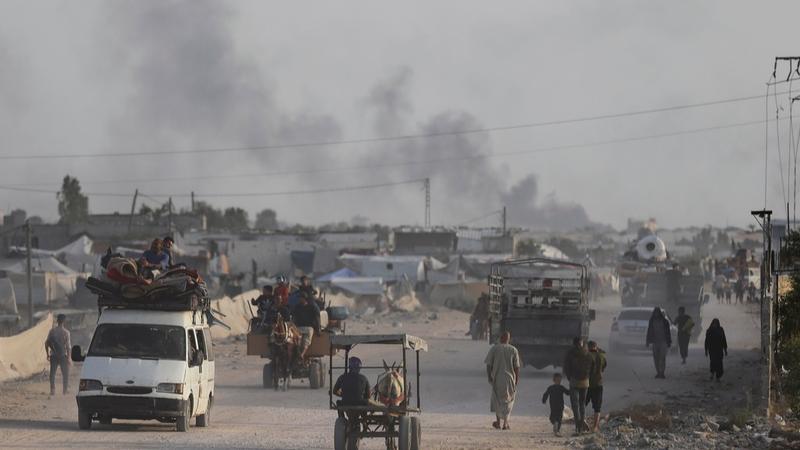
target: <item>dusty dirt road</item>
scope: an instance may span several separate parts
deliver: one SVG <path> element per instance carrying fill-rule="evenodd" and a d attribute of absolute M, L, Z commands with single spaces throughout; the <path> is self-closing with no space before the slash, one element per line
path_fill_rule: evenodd
<path fill-rule="evenodd" d="M 44 378 L 0 385 L 0 448 L 189 448 L 332 449 L 333 424 L 336 414 L 328 409 L 327 389 L 311 391 L 306 384 L 296 382 L 288 392 L 265 390 L 260 387 L 261 359 L 244 356 L 244 342 L 231 341 L 217 344 L 217 393 L 211 428 L 193 428 L 187 433 L 176 433 L 173 426 L 158 423 L 116 422 L 111 426 L 94 425 L 91 431 L 78 431 L 76 421 L 76 408 L 74 395 L 47 397 L 48 386 Z M 551 435 L 546 406 L 541 404 L 541 395 L 550 383 L 553 368 L 541 370 L 524 368 L 510 431 L 499 431 L 491 428 L 492 417 L 488 411 L 489 393 L 483 363 L 488 344 L 463 337 L 468 315 L 453 311 L 439 311 L 437 320 L 429 320 L 427 314 L 408 317 L 397 315 L 350 321 L 348 333 L 383 333 L 406 332 L 428 339 L 430 352 L 422 356 L 422 420 L 424 449 L 500 449 L 563 448 L 576 441 L 569 437 L 556 438 Z M 682 367 L 676 354 L 668 356 L 667 380 L 655 380 L 651 356 L 646 352 L 608 355 L 609 367 L 606 376 L 606 410 L 618 409 L 633 403 L 660 402 L 676 395 L 704 396 L 706 402 L 715 402 L 742 388 L 741 374 L 729 373 L 720 385 L 710 385 L 707 379 L 707 362 L 699 346 L 693 343 L 688 364 Z M 730 359 L 757 360 L 758 319 L 747 306 L 716 305 L 713 300 L 705 309 L 705 325 L 714 317 L 719 317 L 727 331 L 732 350 Z M 618 298 L 606 298 L 592 305 L 597 309 L 597 320 L 591 325 L 592 337 L 605 347 L 612 318 L 620 308 Z M 353 353 L 367 360 L 382 356 L 389 362 L 397 354 L 361 349 Z M 364 441 L 361 448 L 372 449 L 383 448 L 380 441 Z M 80 365 L 73 367 L 72 386 L 77 387 Z"/>

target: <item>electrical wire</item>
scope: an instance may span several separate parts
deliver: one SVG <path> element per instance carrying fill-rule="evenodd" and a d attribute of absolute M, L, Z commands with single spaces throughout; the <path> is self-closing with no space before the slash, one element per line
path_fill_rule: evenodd
<path fill-rule="evenodd" d="M 538 153 L 586 148 L 642 141 L 744 127 L 769 123 L 769 119 L 744 122 L 707 127 L 681 130 L 665 133 L 583 143 L 552 146 L 516 151 L 477 154 L 427 159 L 423 160 L 378 163 L 364 165 L 331 167 L 318 169 L 303 169 L 283 170 L 255 173 L 249 173 L 214 175 L 215 174 L 172 177 L 82 181 L 83 184 L 101 184 L 148 183 L 199 180 L 224 179 L 233 179 L 253 177 L 266 177 L 308 174 L 333 173 L 350 171 L 369 170 L 420 165 L 430 165 L 486 159 L 515 157 Z M 0 190 L 13 187 L 18 189 L 24 186 L 52 185 L 52 182 L 39 182 L 35 183 L 7 184 L 0 186 Z M 128 196 L 130 194 L 114 194 Z"/>
<path fill-rule="evenodd" d="M 419 183 L 423 183 L 425 179 L 404 180 L 403 181 L 354 186 L 335 187 L 316 189 L 267 192 L 231 193 L 224 193 L 194 194 L 195 198 L 217 198 L 240 197 L 256 197 L 300 195 L 352 191 Z M 160 201 L 155 198 L 164 198 L 175 197 L 180 198 L 189 197 L 193 194 L 144 194 L 140 190 L 139 195 L 160 204 Z M 39 189 L 11 188 L 11 190 L 40 193 L 55 194 L 58 192 Z M 83 195 L 92 196 L 119 196 L 132 197 L 134 194 L 111 194 L 83 193 Z M 0 189 L 8 189 L 4 186 L 0 186 Z"/>
<path fill-rule="evenodd" d="M 761 95 L 730 98 L 680 105 L 590 116 L 510 125 L 418 134 L 412 134 L 392 136 L 359 138 L 355 139 L 308 142 L 303 143 L 232 147 L 208 148 L 177 150 L 134 151 L 111 153 L 36 154 L 0 155 L 0 160 L 72 159 L 77 158 L 106 158 L 158 156 L 184 154 L 226 153 L 233 152 L 310 148 L 397 141 L 434 138 L 440 137 L 481 133 L 488 133 L 594 121 L 627 117 L 703 107 L 760 99 Z"/>

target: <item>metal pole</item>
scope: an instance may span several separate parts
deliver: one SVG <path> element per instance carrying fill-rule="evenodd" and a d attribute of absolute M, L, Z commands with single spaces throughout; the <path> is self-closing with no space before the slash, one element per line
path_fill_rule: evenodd
<path fill-rule="evenodd" d="M 33 308 L 32 285 L 32 268 L 31 255 L 32 251 L 31 238 L 32 231 L 30 221 L 26 220 L 25 226 L 26 234 L 26 280 L 27 286 L 28 316 L 28 327 L 33 328 Z"/>
<path fill-rule="evenodd" d="M 506 237 L 507 227 L 507 213 L 506 206 L 503 206 L 502 213 L 502 235 Z"/>
<path fill-rule="evenodd" d="M 195 194 L 192 190 L 191 195 L 191 210 L 193 214 L 195 211 Z"/>
<path fill-rule="evenodd" d="M 431 208 L 430 185 L 430 181 L 429 177 L 424 179 L 425 201 L 425 219 L 424 221 L 426 229 L 430 228 L 431 224 L 431 214 L 430 210 Z"/>
<path fill-rule="evenodd" d="M 416 352 L 416 359 L 417 381 L 416 385 L 417 395 L 417 409 L 421 410 L 420 387 L 420 353 L 418 349 Z"/>
<path fill-rule="evenodd" d="M 168 206 L 168 229 L 169 227 L 168 234 L 170 235 L 172 234 L 173 226 L 173 219 L 172 214 L 173 206 L 172 199 L 173 198 L 169 197 Z"/>
<path fill-rule="evenodd" d="M 135 212 L 135 208 L 138 196 L 138 189 L 136 189 L 133 198 L 130 215 L 128 229 L 128 233 L 131 233 L 132 230 L 133 220 Z"/>
<path fill-rule="evenodd" d="M 406 352 L 405 341 L 402 345 L 403 349 L 402 355 L 403 357 L 403 382 L 407 384 L 407 367 Z M 403 406 L 405 408 L 409 407 L 408 406 L 408 395 L 404 395 Z M 407 386 L 403 386 L 403 390 L 405 391 Z"/>

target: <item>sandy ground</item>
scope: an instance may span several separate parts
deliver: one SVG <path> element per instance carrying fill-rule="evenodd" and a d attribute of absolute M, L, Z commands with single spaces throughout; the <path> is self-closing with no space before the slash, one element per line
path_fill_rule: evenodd
<path fill-rule="evenodd" d="M 205 429 L 193 428 L 187 433 L 176 433 L 173 426 L 151 422 L 115 422 L 110 426 L 94 425 L 91 431 L 77 430 L 75 395 L 47 397 L 48 386 L 45 377 L 0 385 L 0 448 L 192 448 L 331 449 L 335 414 L 328 408 L 328 389 L 311 391 L 306 383 L 296 382 L 288 392 L 265 390 L 260 387 L 262 359 L 244 356 L 244 341 L 217 342 L 217 381 L 212 426 Z M 347 333 L 385 333 L 406 332 L 428 339 L 430 352 L 422 355 L 422 378 L 421 385 L 423 440 L 425 449 L 499 449 L 564 448 L 571 439 L 551 436 L 546 406 L 541 404 L 541 395 L 550 382 L 553 369 L 524 368 L 510 432 L 491 429 L 492 417 L 488 411 L 489 391 L 482 362 L 488 348 L 485 342 L 472 341 L 463 336 L 467 321 L 467 314 L 441 309 L 434 320 L 430 312 L 412 316 L 397 314 L 350 320 Z M 668 356 L 667 380 L 655 380 L 651 357 L 647 351 L 608 355 L 609 365 L 605 378 L 606 410 L 618 409 L 634 403 L 665 402 L 679 398 L 725 409 L 733 402 L 744 397 L 744 391 L 752 382 L 752 377 L 740 370 L 729 371 L 723 383 L 716 385 L 707 381 L 707 361 L 698 345 L 693 343 L 688 364 L 682 366 L 676 354 Z M 756 373 L 758 320 L 749 307 L 712 304 L 706 305 L 704 324 L 718 316 L 726 330 L 732 351 L 727 364 L 731 367 L 749 367 Z M 597 319 L 591 326 L 591 336 L 602 346 L 606 345 L 611 322 L 620 307 L 618 298 L 606 298 L 592 305 L 597 311 Z M 395 348 L 365 348 L 353 352 L 368 363 L 379 364 L 382 357 L 390 363 L 401 358 Z M 382 441 L 363 441 L 361 449 L 382 449 Z M 77 387 L 80 364 L 73 367 L 71 386 Z"/>

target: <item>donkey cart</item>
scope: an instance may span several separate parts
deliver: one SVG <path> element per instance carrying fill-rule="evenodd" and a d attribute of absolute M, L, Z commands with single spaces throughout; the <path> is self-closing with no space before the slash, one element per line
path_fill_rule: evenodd
<path fill-rule="evenodd" d="M 362 370 L 382 370 L 374 394 L 375 400 L 371 399 L 367 405 L 345 405 L 340 401 L 334 401 L 332 388 L 329 392 L 330 408 L 337 411 L 338 416 L 334 429 L 334 450 L 357 450 L 362 438 L 381 438 L 385 440 L 387 450 L 417 450 L 421 449 L 420 394 L 420 351 L 427 351 L 427 344 L 423 339 L 405 334 L 395 335 L 331 335 L 329 363 L 330 386 L 334 385 L 334 371 L 347 373 L 349 371 L 350 351 L 358 344 L 383 345 L 399 345 L 402 349 L 402 364 L 388 367 L 384 361 L 383 366 L 371 365 L 360 366 Z M 408 380 L 407 350 L 415 351 L 416 391 L 416 407 L 410 405 L 411 389 Z M 334 367 L 332 355 L 339 350 L 345 350 L 345 366 Z"/>

